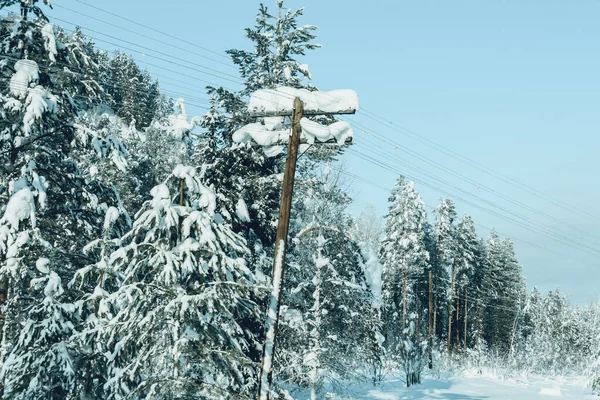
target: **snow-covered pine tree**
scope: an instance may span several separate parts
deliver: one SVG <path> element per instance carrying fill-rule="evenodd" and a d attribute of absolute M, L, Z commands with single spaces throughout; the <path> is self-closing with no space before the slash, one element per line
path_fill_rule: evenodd
<path fill-rule="evenodd" d="M 436 250 L 435 263 L 432 268 L 433 276 L 433 292 L 434 324 L 436 332 L 440 338 L 445 337 L 448 344 L 448 349 L 451 349 L 451 335 L 453 310 L 453 303 L 455 296 L 455 267 L 454 260 L 456 256 L 456 225 L 455 227 L 456 213 L 454 203 L 448 199 L 441 199 L 441 203 L 433 211 L 436 220 L 434 226 L 434 236 L 436 244 Z M 447 302 L 448 307 L 442 306 Z"/>
<path fill-rule="evenodd" d="M 589 368 L 595 361 L 594 349 L 598 333 L 598 315 L 594 315 L 592 307 L 588 306 L 573 307 L 569 302 L 568 298 L 557 290 L 542 294 L 534 287 L 521 311 L 523 317 L 518 325 L 512 360 L 516 368 L 531 373 L 558 375 L 573 373 L 584 375 Z"/>
<path fill-rule="evenodd" d="M 427 217 L 424 204 L 414 187 L 413 183 L 400 176 L 389 198 L 389 210 L 385 220 L 384 237 L 380 251 L 380 258 L 383 265 L 382 286 L 382 316 L 385 339 L 385 346 L 389 356 L 406 367 L 422 365 L 414 357 L 421 357 L 420 352 L 406 352 L 406 348 L 415 349 L 419 348 L 422 319 L 424 304 L 419 294 L 427 290 L 427 275 L 429 255 L 425 246 L 425 234 L 424 229 Z M 411 320 L 414 325 L 412 335 L 408 318 L 412 313 L 416 314 Z M 411 370 L 410 377 L 418 376 Z M 411 380 L 406 384 L 419 383 Z"/>
<path fill-rule="evenodd" d="M 373 333 L 374 312 L 371 306 L 371 294 L 366 284 L 360 251 L 357 245 L 345 234 L 330 227 L 308 232 L 298 241 L 298 245 L 312 247 L 312 266 L 299 256 L 297 268 L 302 268 L 305 281 L 298 282 L 295 289 L 300 291 L 289 295 L 285 307 L 285 329 L 281 330 L 278 368 L 284 376 L 288 376 L 295 382 L 309 386 L 315 399 L 323 383 L 332 383 L 339 379 L 358 378 L 357 371 L 372 359 L 373 343 L 376 339 Z M 301 320 L 294 320 L 294 316 L 301 316 Z M 310 250 L 306 249 L 303 253 L 308 255 Z M 308 335 L 302 335 L 305 329 Z M 290 370 L 293 365 L 297 370 Z M 299 323 L 304 326 L 293 326 Z"/>
<path fill-rule="evenodd" d="M 485 306 L 491 286 L 490 277 L 488 270 L 488 242 L 483 238 L 479 238 L 477 244 L 476 258 L 472 275 L 469 286 L 469 296 L 471 299 L 469 307 L 469 315 L 468 336 L 471 347 L 476 347 L 477 343 L 483 344 L 485 341 L 483 337 L 484 333 L 484 322 Z"/>
<path fill-rule="evenodd" d="M 94 79 L 94 65 L 88 65 L 88 70 L 81 71 L 77 68 L 89 59 L 86 48 L 75 38 L 59 34 L 34 1 L 21 2 L 21 16 L 11 15 L 0 22 L 0 75 L 0 163 L 3 169 L 0 175 L 0 210 L 3 216 L 0 220 L 0 274 L 8 290 L 2 334 L 2 361 L 11 360 L 3 365 L 2 376 L 6 398 L 35 398 L 45 391 L 47 396 L 60 397 L 74 385 L 69 363 L 78 361 L 78 353 L 64 343 L 76 322 L 70 293 L 62 292 L 60 281 L 68 281 L 75 270 L 86 262 L 81 250 L 85 242 L 92 238 L 101 225 L 105 210 L 116 202 L 112 191 L 97 182 L 83 179 L 72 150 L 81 144 L 75 132 L 74 122 L 83 105 L 94 102 L 103 95 Z M 106 148 L 106 153 L 120 153 L 120 145 L 92 131 L 92 146 Z M 4 1 L 1 5 L 6 6 L 17 2 Z"/>
<path fill-rule="evenodd" d="M 106 90 L 110 97 L 109 105 L 119 117 L 123 118 L 126 124 L 133 123 L 139 130 L 149 126 L 155 118 L 161 95 L 158 89 L 157 82 L 152 80 L 147 71 L 142 71 L 135 61 L 131 56 L 121 53 L 116 53 L 114 57 L 109 61 L 107 70 L 109 71 L 108 77 L 104 83 Z"/>
<path fill-rule="evenodd" d="M 373 359 L 374 326 L 376 313 L 373 307 L 373 296 L 367 284 L 364 261 L 358 243 L 349 235 L 351 223 L 346 211 L 350 199 L 339 187 L 340 173 L 334 173 L 327 165 L 322 176 L 302 183 L 297 189 L 294 219 L 291 225 L 291 234 L 296 236 L 290 245 L 289 265 L 286 271 L 283 298 L 282 316 L 279 331 L 276 363 L 277 373 L 284 380 L 311 388 L 313 396 L 317 395 L 323 383 L 331 383 L 343 378 L 356 377 L 357 371 Z"/>
<path fill-rule="evenodd" d="M 381 244 L 383 229 L 380 219 L 373 204 L 369 204 L 361 212 L 359 216 L 352 224 L 351 235 L 357 242 L 361 250 L 361 253 L 365 262 L 365 273 L 368 285 L 371 291 L 373 298 L 373 307 L 374 311 L 373 320 L 371 324 L 375 340 L 371 342 L 372 348 L 368 363 L 371 367 L 373 385 L 377 385 L 383 378 L 384 371 L 383 364 L 383 342 L 381 313 L 382 293 L 382 265 L 380 261 L 378 252 Z"/>
<path fill-rule="evenodd" d="M 255 27 L 246 30 L 246 36 L 252 41 L 252 51 L 234 50 L 228 51 L 246 84 L 239 93 L 233 93 L 223 88 L 207 88 L 211 98 L 211 108 L 202 119 L 203 137 L 199 142 L 193 156 L 194 164 L 206 166 L 198 169 L 203 181 L 215 187 L 222 206 L 223 217 L 232 224 L 233 229 L 245 237 L 251 251 L 248 260 L 258 273 L 266 277 L 271 275 L 274 242 L 279 203 L 284 155 L 267 157 L 261 148 L 248 144 L 232 146 L 232 134 L 241 127 L 252 121 L 247 115 L 245 97 L 256 90 L 281 85 L 312 88 L 308 81 L 310 74 L 307 67 L 295 59 L 318 46 L 312 43 L 316 26 L 300 26 L 298 21 L 304 10 L 291 11 L 284 8 L 283 1 L 276 1 L 277 12 L 272 16 L 264 5 L 260 7 Z M 337 145 L 333 150 L 327 146 L 314 146 L 300 161 L 297 171 L 297 183 L 313 174 L 308 172 L 315 167 L 314 159 L 327 160 L 338 152 Z M 281 119 L 264 119 L 263 123 L 289 125 L 289 121 Z M 262 335 L 261 326 L 256 326 L 257 335 Z M 260 360 L 260 351 L 255 353 L 256 361 Z M 329 122 L 328 118 L 320 118 L 319 121 Z"/>
<path fill-rule="evenodd" d="M 373 249 L 378 249 L 381 241 L 382 227 L 381 220 L 377 215 L 376 207 L 372 204 L 368 204 L 361 212 L 358 218 L 354 222 L 352 232 L 353 235 L 359 243 L 364 243 Z"/>
<path fill-rule="evenodd" d="M 496 232 L 492 231 L 488 240 L 487 269 L 489 284 L 484 314 L 484 336 L 489 347 L 500 354 L 505 355 L 512 351 L 517 320 L 525 299 L 525 284 L 521 274 L 521 268 L 515 256 L 512 241 L 500 238 Z"/>
<path fill-rule="evenodd" d="M 52 270 L 48 259 L 39 258 L 35 265 L 41 276 L 30 280 L 31 290 L 43 293 L 43 300 L 39 302 L 35 301 L 28 310 L 27 317 L 22 323 L 19 335 L 12 347 L 12 351 L 4 361 L 0 375 L 4 386 L 3 398 L 14 399 L 73 398 L 75 391 L 75 374 L 77 358 L 73 359 L 73 352 L 70 346 L 70 340 L 75 331 L 74 318 L 74 305 L 62 302 L 64 291 L 59 275 Z"/>
<path fill-rule="evenodd" d="M 456 231 L 456 248 L 454 266 L 455 264 L 455 278 L 457 290 L 457 295 L 455 301 L 455 308 L 458 312 L 459 317 L 456 319 L 455 332 L 453 340 L 457 346 L 467 347 L 468 343 L 468 313 L 465 317 L 465 299 L 468 307 L 469 297 L 474 298 L 474 292 L 469 293 L 469 289 L 478 257 L 478 240 L 473 221 L 469 214 L 464 214 L 458 223 Z"/>
<path fill-rule="evenodd" d="M 246 29 L 246 36 L 254 42 L 254 48 L 251 52 L 243 50 L 228 50 L 227 53 L 231 55 L 235 65 L 239 66 L 240 73 L 245 82 L 244 95 L 248 95 L 257 90 L 278 86 L 305 87 L 304 78 L 311 78 L 308 66 L 296 60 L 297 56 L 305 55 L 306 51 L 316 49 L 322 46 L 311 42 L 316 38 L 315 32 L 318 27 L 311 25 L 299 26 L 298 19 L 303 15 L 304 9 L 293 10 L 285 9 L 282 0 L 276 0 L 276 15 L 270 14 L 268 9 L 264 4 L 260 5 L 255 27 Z"/>
<path fill-rule="evenodd" d="M 181 141 L 180 134 L 175 127 L 178 116 L 173 114 L 172 103 L 168 98 L 161 96 L 161 111 L 155 111 L 155 118 L 150 125 L 142 130 L 137 129 L 134 123 L 128 124 L 111 110 L 105 106 L 99 106 L 88 110 L 78 117 L 76 126 L 79 137 L 85 139 L 88 132 L 101 132 L 103 136 L 109 138 L 122 145 L 125 156 L 123 161 L 110 159 L 102 156 L 104 149 L 98 148 L 95 154 L 79 152 L 80 168 L 85 176 L 91 180 L 96 180 L 114 189 L 119 195 L 123 210 L 132 215 L 139 209 L 153 187 L 163 181 L 180 161 L 180 151 Z M 186 114 L 183 118 L 189 118 Z"/>
<path fill-rule="evenodd" d="M 279 85 L 296 87 L 315 88 L 307 82 L 311 77 L 307 66 L 295 59 L 320 46 L 313 43 L 315 27 L 310 25 L 301 26 L 298 22 L 303 13 L 303 9 L 293 11 L 284 8 L 283 1 L 278 0 L 276 13 L 272 14 L 261 3 L 254 28 L 246 28 L 246 37 L 252 41 L 252 51 L 240 50 L 228 50 L 244 81 L 244 88 L 238 93 L 233 93 L 223 88 L 208 87 L 208 92 L 211 97 L 211 107 L 204 117 L 202 126 L 206 129 L 205 141 L 198 146 L 194 159 L 212 166 L 201 172 L 205 181 L 216 185 L 230 203 L 224 205 L 231 216 L 234 228 L 248 238 L 250 247 L 253 252 L 255 247 L 270 248 L 274 242 L 280 185 L 276 175 L 282 171 L 283 155 L 268 158 L 262 150 L 250 144 L 232 147 L 232 135 L 235 130 L 252 121 L 247 117 L 245 97 L 258 89 L 271 88 Z M 337 152 L 322 146 L 315 146 L 303 160 L 315 158 L 326 159 Z M 238 199 L 247 205 L 248 218 L 238 218 L 237 211 Z M 314 166 L 299 163 L 298 174 Z"/>
<path fill-rule="evenodd" d="M 145 202 L 133 224 L 133 228 L 120 239 L 122 246 L 111 253 L 106 262 L 119 284 L 114 292 L 106 294 L 98 303 L 98 317 L 106 321 L 100 331 L 100 336 L 106 344 L 107 380 L 104 386 L 106 399 L 117 399 L 128 395 L 137 398 L 177 398 L 195 396 L 202 398 L 242 398 L 250 394 L 255 366 L 245 354 L 253 344 L 246 341 L 245 326 L 240 324 L 241 319 L 255 321 L 263 314 L 250 300 L 257 289 L 253 275 L 241 256 L 248 251 L 242 238 L 236 234 L 217 212 L 217 200 L 213 191 L 201 183 L 193 168 L 178 165 L 166 183 L 154 187 L 151 192 L 152 199 Z M 105 291 L 101 279 L 96 291 Z"/>

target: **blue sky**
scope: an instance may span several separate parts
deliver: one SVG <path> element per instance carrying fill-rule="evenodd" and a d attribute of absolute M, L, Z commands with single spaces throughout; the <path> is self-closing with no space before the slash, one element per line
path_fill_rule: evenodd
<path fill-rule="evenodd" d="M 362 108 L 396 124 L 377 124 L 364 112 L 347 119 L 368 127 L 371 135 L 356 127 L 354 150 L 343 157 L 348 171 L 390 190 L 399 171 L 419 178 L 434 187 L 416 184 L 427 206 L 438 205 L 440 197 L 454 198 L 459 213 L 469 212 L 482 227 L 496 227 L 501 234 L 512 237 L 529 286 L 538 285 L 543 291 L 558 287 L 580 304 L 600 295 L 598 284 L 600 277 L 600 191 L 598 184 L 600 137 L 600 25 L 596 22 L 600 11 L 600 1 L 478 1 L 434 2 L 380 1 L 376 2 L 295 0 L 285 2 L 288 8 L 306 7 L 302 23 L 319 25 L 317 42 L 324 46 L 301 60 L 309 64 L 315 84 L 324 90 L 351 88 L 359 93 Z M 109 15 L 75 0 L 57 0 L 50 16 L 79 24 L 103 48 L 110 50 L 123 46 L 147 67 L 173 96 L 188 98 L 189 112 L 200 113 L 206 97 L 203 80 L 237 89 L 237 84 L 150 57 L 153 53 L 91 31 L 106 33 L 228 74 L 237 75 L 226 59 L 184 42 L 191 42 L 221 54 L 228 48 L 249 48 L 242 29 L 253 24 L 258 1 L 180 1 L 164 2 L 135 0 L 91 2 L 104 9 L 151 26 L 182 39 L 176 40 Z M 566 210 L 466 164 L 420 142 L 430 140 L 571 206 L 576 212 Z M 385 214 L 388 191 L 358 180 L 350 181 L 355 202 L 351 212 L 358 213 L 367 203 L 374 203 L 380 215 Z M 376 157 L 393 167 L 394 171 L 385 170 L 354 155 L 363 154 L 378 145 Z M 72 12 L 65 7 L 149 36 L 143 37 Z M 500 218 L 460 200 L 456 196 L 504 215 Z M 421 159 L 393 147 L 392 140 L 419 154 Z M 511 221 L 526 217 L 526 225 L 539 232 L 532 232 Z M 403 127 L 420 136 L 418 141 L 402 131 Z M 479 227 L 479 235 L 487 235 L 489 230 Z M 584 248 L 564 243 L 584 243 Z M 71 27 L 67 22 L 55 21 L 60 25 Z M 515 200 L 531 208 L 515 205 Z M 550 216 L 544 218 L 530 210 Z M 432 161 L 444 168 L 432 167 Z M 265 3 L 274 8 L 274 1 Z"/>

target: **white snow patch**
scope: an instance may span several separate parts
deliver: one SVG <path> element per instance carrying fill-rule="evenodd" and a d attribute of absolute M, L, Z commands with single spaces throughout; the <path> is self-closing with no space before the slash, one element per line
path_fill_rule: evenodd
<path fill-rule="evenodd" d="M 46 258 L 39 258 L 36 262 L 36 267 L 38 270 L 39 271 L 43 273 L 49 273 L 50 270 L 49 269 L 48 265 L 50 261 Z"/>
<path fill-rule="evenodd" d="M 563 397 L 562 392 L 560 388 L 556 387 L 549 388 L 545 387 L 544 387 L 539 391 L 540 395 L 550 396 L 555 397 Z"/>
<path fill-rule="evenodd" d="M 274 113 L 281 112 L 290 113 L 293 109 L 294 98 L 299 97 L 303 102 L 305 111 L 320 113 L 327 113 L 350 112 L 358 110 L 359 106 L 358 96 L 354 90 L 335 90 L 327 92 L 313 91 L 282 86 L 272 89 L 262 89 L 252 93 L 248 107 L 249 112 L 254 113 Z"/>
<path fill-rule="evenodd" d="M 104 231 L 105 230 L 109 229 L 112 224 L 117 220 L 120 214 L 119 210 L 112 206 L 107 209 L 103 226 Z"/>
<path fill-rule="evenodd" d="M 18 229 L 20 222 L 29 218 L 33 227 L 36 225 L 35 207 L 33 194 L 29 188 L 23 188 L 12 195 L 6 207 L 5 213 L 0 222 L 8 222 L 14 229 Z"/>
<path fill-rule="evenodd" d="M 252 141 L 252 140 L 261 146 L 266 147 L 287 142 L 287 138 L 291 133 L 290 129 L 284 130 L 273 130 L 269 129 L 271 126 L 260 123 L 252 123 L 244 126 L 233 133 L 232 138 L 235 143 L 246 143 Z"/>
<path fill-rule="evenodd" d="M 44 113 L 48 112 L 53 113 L 56 109 L 57 101 L 56 97 L 46 91 L 42 86 L 39 85 L 29 91 L 25 100 L 26 110 L 23 120 L 23 132 L 28 135 L 36 119 L 41 119 Z"/>
<path fill-rule="evenodd" d="M 247 206 L 245 202 L 242 198 L 239 198 L 237 203 L 236 206 L 236 214 L 239 219 L 244 222 L 250 222 L 250 218 Z"/>
<path fill-rule="evenodd" d="M 463 377 L 459 376 L 439 379 L 428 376 L 424 376 L 422 384 L 406 387 L 403 377 L 395 373 L 390 373 L 382 383 L 374 388 L 371 382 L 359 383 L 348 383 L 347 388 L 348 392 L 353 393 L 351 397 L 340 396 L 339 398 L 365 399 L 380 400 L 384 399 L 395 400 L 430 400 L 453 399 L 476 400 L 545 400 L 549 396 L 575 400 L 598 399 L 598 397 L 593 395 L 591 389 L 584 389 L 580 383 L 572 380 L 562 383 L 554 389 L 550 389 L 547 394 L 541 392 L 546 390 L 547 380 L 529 379 L 523 382 L 519 382 L 491 377 Z M 309 390 L 298 389 L 294 397 L 298 400 L 308 400 L 310 396 Z M 331 387 L 325 387 L 325 391 L 329 391 Z M 559 395 L 549 393 L 560 393 Z"/>
<path fill-rule="evenodd" d="M 52 24 L 48 23 L 42 28 L 41 32 L 44 39 L 44 44 L 45 48 L 48 52 L 49 59 L 54 62 L 56 61 L 56 55 L 58 54 L 57 50 L 55 37 L 54 32 L 54 28 Z"/>
<path fill-rule="evenodd" d="M 270 118 L 265 118 L 265 123 L 260 122 L 248 124 L 237 130 L 233 133 L 232 138 L 234 142 L 243 144 L 253 141 L 263 147 L 264 152 L 269 158 L 280 154 L 287 144 L 291 133 L 291 129 L 280 129 L 283 124 Z M 300 140 L 310 144 L 317 142 L 327 142 L 333 140 L 339 145 L 344 144 L 348 139 L 352 139 L 354 134 L 352 127 L 348 122 L 342 121 L 336 122 L 330 125 L 323 125 L 303 117 L 300 122 L 301 128 Z"/>
<path fill-rule="evenodd" d="M 333 139 L 340 145 L 345 143 L 347 139 L 353 138 L 353 130 L 351 126 L 348 122 L 342 121 L 335 122 L 330 125 L 323 125 L 303 117 L 300 122 L 302 130 L 301 131 L 301 139 L 305 138 L 310 145 L 317 140 L 321 142 L 326 142 Z"/>
<path fill-rule="evenodd" d="M 171 128 L 172 133 L 175 137 L 180 138 L 193 129 L 195 124 L 194 123 L 195 119 L 194 118 L 190 121 L 185 108 L 184 100 L 182 98 L 178 98 L 175 105 L 180 112 L 176 115 L 172 115 L 168 116 L 169 121 L 170 123 L 169 127 Z"/>
<path fill-rule="evenodd" d="M 12 76 L 9 84 L 11 93 L 14 97 L 23 98 L 26 96 L 28 87 L 29 87 L 30 83 L 35 82 L 39 79 L 39 69 L 37 63 L 31 60 L 20 60 L 15 63 L 14 68 L 16 72 Z"/>
<path fill-rule="evenodd" d="M 312 79 L 312 78 L 309 67 L 307 64 L 300 64 L 298 68 L 308 79 Z"/>
<path fill-rule="evenodd" d="M 381 303 L 382 281 L 382 265 L 380 261 L 376 250 L 372 246 L 365 242 L 361 242 L 359 245 L 363 256 L 366 261 L 364 265 L 364 271 L 367 284 L 371 291 L 373 296 L 373 307 L 378 308 Z"/>
<path fill-rule="evenodd" d="M 48 297 L 60 296 L 63 292 L 63 290 L 60 277 L 53 271 L 51 271 L 48 277 L 48 281 L 44 290 L 44 294 Z"/>

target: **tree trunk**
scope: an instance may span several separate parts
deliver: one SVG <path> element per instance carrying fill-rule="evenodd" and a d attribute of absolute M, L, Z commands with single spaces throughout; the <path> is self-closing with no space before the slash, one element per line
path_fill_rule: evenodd
<path fill-rule="evenodd" d="M 405 263 L 403 275 L 403 335 L 402 335 L 404 338 L 404 332 L 406 328 L 406 313 L 407 293 L 407 265 L 405 261 Z"/>
<path fill-rule="evenodd" d="M 468 313 L 467 315 L 468 310 L 467 306 L 468 302 L 468 289 L 469 288 L 465 287 L 465 296 L 464 315 L 464 347 L 466 350 L 467 346 L 467 327 L 468 319 L 467 320 Z"/>
<path fill-rule="evenodd" d="M 315 278 L 316 286 L 313 294 L 314 302 L 313 310 L 314 324 L 312 333 L 313 345 L 313 354 L 314 358 L 310 376 L 311 382 L 310 384 L 311 388 L 311 400 L 315 400 L 317 399 L 316 395 L 318 383 L 319 360 L 320 346 L 320 339 L 319 330 L 321 322 L 320 299 L 322 280 L 321 267 L 321 248 L 317 249 L 318 259 L 316 263 L 316 273 Z"/>
<path fill-rule="evenodd" d="M 456 324 L 455 328 L 456 332 L 456 347 L 459 348 L 460 346 L 460 328 L 459 330 L 460 324 L 460 319 L 459 315 L 460 305 L 460 287 L 457 288 L 456 301 Z"/>
<path fill-rule="evenodd" d="M 448 326 L 447 347 L 449 353 L 451 351 L 452 335 L 452 319 L 453 313 L 452 306 L 452 302 L 454 294 L 454 265 L 452 265 L 451 275 L 450 296 L 448 304 L 449 311 L 448 312 Z"/>
<path fill-rule="evenodd" d="M 433 368 L 432 357 L 433 336 L 432 329 L 432 277 L 432 273 L 430 270 L 429 275 L 429 306 L 428 310 L 429 314 L 429 330 L 428 345 L 429 361 L 428 366 L 430 370 Z"/>

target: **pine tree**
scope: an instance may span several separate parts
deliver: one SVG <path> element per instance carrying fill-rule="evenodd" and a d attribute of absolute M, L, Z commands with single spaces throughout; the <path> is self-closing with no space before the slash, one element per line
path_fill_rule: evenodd
<path fill-rule="evenodd" d="M 506 356 L 512 349 L 514 343 L 515 325 L 519 316 L 520 307 L 524 304 L 524 281 L 520 274 L 521 268 L 516 259 L 512 242 L 508 239 L 501 239 L 493 230 L 488 241 L 487 266 L 487 272 L 489 284 L 487 296 L 485 300 L 484 335 L 489 347 Z"/>
<path fill-rule="evenodd" d="M 457 291 L 456 301 L 455 305 L 460 314 L 456 321 L 455 334 L 457 347 L 462 342 L 463 346 L 467 348 L 468 342 L 467 332 L 468 330 L 468 315 L 464 315 L 465 303 L 469 303 L 469 292 L 471 298 L 474 298 L 474 293 L 469 291 L 475 268 L 478 257 L 478 240 L 473 221 L 470 215 L 464 214 L 457 226 L 456 235 L 456 255 L 454 263 L 455 267 L 455 276 Z"/>
<path fill-rule="evenodd" d="M 411 379 L 419 376 L 413 373 L 412 366 L 417 367 L 421 365 L 417 358 L 421 357 L 420 353 L 406 350 L 419 348 L 420 339 L 419 335 L 423 305 L 419 295 L 427 285 L 428 253 L 425 246 L 425 231 L 426 217 L 425 206 L 414 187 L 414 183 L 399 177 L 389 199 L 389 211 L 386 219 L 380 257 L 383 265 L 382 316 L 385 335 L 385 345 L 389 355 L 410 368 L 407 384 L 417 383 Z M 413 312 L 415 316 L 409 323 L 408 318 Z"/>
<path fill-rule="evenodd" d="M 43 292 L 44 296 L 42 301 L 32 305 L 20 331 L 18 339 L 14 345 L 13 350 L 4 361 L 0 375 L 4 385 L 4 398 L 19 399 L 67 398 L 75 392 L 75 362 L 72 356 L 73 352 L 69 343 L 75 329 L 75 320 L 74 305 L 61 302 L 64 292 L 60 277 L 49 268 L 49 259 L 39 258 L 36 265 L 42 276 L 31 280 L 31 289 Z"/>
<path fill-rule="evenodd" d="M 270 88 L 278 86 L 304 87 L 303 79 L 311 77 L 307 66 L 296 60 L 297 56 L 305 55 L 306 51 L 316 49 L 322 46 L 310 42 L 317 36 L 313 33 L 318 27 L 311 25 L 298 26 L 298 18 L 303 15 L 304 9 L 299 9 L 294 11 L 284 9 L 283 0 L 277 0 L 277 16 L 271 15 L 265 5 L 260 5 L 255 27 L 246 29 L 246 36 L 254 42 L 254 48 L 252 52 L 241 50 L 228 50 L 235 64 L 239 67 L 240 73 L 245 82 L 245 87 L 243 94 L 247 95 L 259 89 Z"/>
<path fill-rule="evenodd" d="M 373 322 L 375 318 L 372 295 L 366 281 L 364 261 L 358 244 L 349 236 L 350 222 L 346 209 L 351 199 L 339 188 L 340 175 L 332 173 L 327 166 L 322 176 L 302 184 L 295 199 L 295 217 L 291 225 L 291 233 L 295 237 L 290 246 L 284 288 L 290 288 L 283 293 L 281 322 L 278 337 L 276 365 L 278 376 L 310 389 L 315 397 L 324 384 L 335 379 L 356 377 L 356 369 L 373 359 Z"/>
<path fill-rule="evenodd" d="M 119 146 L 98 132 L 89 132 L 91 140 L 84 143 L 77 135 L 75 121 L 84 104 L 93 103 L 103 95 L 94 79 L 96 65 L 87 63 L 88 71 L 79 71 L 78 67 L 89 60 L 88 48 L 77 38 L 64 35 L 51 24 L 33 1 L 23 5 L 21 17 L 10 17 L 0 23 L 0 35 L 2 39 L 0 69 L 5 84 L 0 86 L 0 155 L 3 172 L 0 176 L 1 195 L 0 206 L 3 216 L 0 220 L 0 275 L 8 288 L 2 336 L 3 381 L 7 398 L 35 398 L 46 391 L 50 397 L 69 392 L 73 385 L 70 362 L 78 363 L 79 353 L 64 343 L 71 334 L 77 318 L 72 312 L 73 295 L 62 290 L 60 282 L 69 281 L 75 270 L 86 261 L 81 249 L 101 225 L 104 211 L 116 202 L 113 192 L 98 182 L 83 177 L 73 156 L 77 147 L 105 149 L 104 156 L 119 153 Z M 30 10 L 36 17 L 30 19 Z M 48 366 L 39 364 L 48 361 Z"/>
<path fill-rule="evenodd" d="M 296 61 L 296 57 L 304 55 L 306 51 L 318 48 L 313 43 L 315 27 L 298 25 L 297 19 L 302 15 L 302 10 L 288 11 L 283 8 L 283 1 L 277 1 L 277 15 L 271 16 L 265 6 L 260 6 L 256 28 L 245 31 L 253 46 L 251 51 L 239 50 L 228 51 L 245 82 L 244 88 L 236 94 L 223 88 L 208 87 L 208 92 L 211 97 L 211 109 L 200 119 L 203 132 L 192 157 L 193 163 L 205 166 L 198 170 L 204 182 L 215 187 L 222 206 L 221 213 L 226 221 L 247 240 L 251 253 L 246 256 L 249 263 L 268 283 L 271 272 L 276 224 L 278 213 L 284 154 L 268 157 L 262 149 L 251 144 L 234 144 L 231 137 L 236 130 L 256 120 L 248 117 L 245 97 L 256 90 L 282 85 L 297 87 L 313 87 L 306 81 L 311 77 L 308 68 Z M 313 170 L 319 162 L 328 160 L 338 152 L 336 145 L 333 150 L 324 145 L 310 149 L 298 164 L 296 188 L 302 180 L 314 178 Z M 258 121 L 267 124 L 278 124 L 289 128 L 289 120 L 266 118 Z M 262 335 L 262 325 L 254 327 L 258 336 Z M 260 351 L 251 356 L 258 362 L 260 358 Z M 332 122 L 327 118 L 315 118 L 319 121 Z M 262 303 L 265 299 L 255 299 Z"/>
<path fill-rule="evenodd" d="M 469 292 L 471 297 L 469 315 L 468 337 L 470 340 L 470 346 L 474 348 L 477 343 L 483 343 L 485 305 L 488 299 L 488 294 L 490 290 L 491 283 L 488 268 L 488 242 L 483 238 L 479 238 L 477 244 L 475 256 L 474 268 L 469 286 Z"/>
<path fill-rule="evenodd" d="M 107 260 L 108 268 L 119 282 L 115 291 L 99 301 L 98 316 L 106 321 L 102 326 L 100 336 L 107 347 L 107 367 L 106 398 L 112 399 L 134 394 L 141 397 L 162 398 L 189 396 L 193 393 L 203 398 L 228 398 L 243 395 L 250 389 L 254 366 L 244 354 L 253 343 L 246 341 L 245 328 L 239 322 L 244 318 L 259 318 L 258 308 L 250 300 L 255 278 L 240 256 L 248 251 L 242 238 L 235 234 L 216 212 L 217 201 L 213 191 L 202 184 L 191 167 L 177 166 L 169 182 L 153 187 L 152 199 L 145 202 L 131 229 L 120 239 L 121 247 L 112 252 Z M 106 290 L 100 280 L 98 291 Z M 183 198 L 180 185 L 184 181 Z"/>
<path fill-rule="evenodd" d="M 455 296 L 455 290 L 454 286 L 455 280 L 456 236 L 456 227 L 454 223 L 456 218 L 456 213 L 454 203 L 448 199 L 442 199 L 441 204 L 433 211 L 436 218 L 434 229 L 434 234 L 436 245 L 436 251 L 435 264 L 433 268 L 433 275 L 434 309 L 436 324 L 435 328 L 440 337 L 444 336 L 440 334 L 445 329 L 437 329 L 444 327 L 444 322 L 446 319 L 442 317 L 447 315 L 447 324 L 445 326 L 447 330 L 446 340 L 450 351 L 452 341 L 451 340 L 453 308 L 453 303 Z M 448 301 L 447 314 L 444 314 L 442 304 Z"/>

